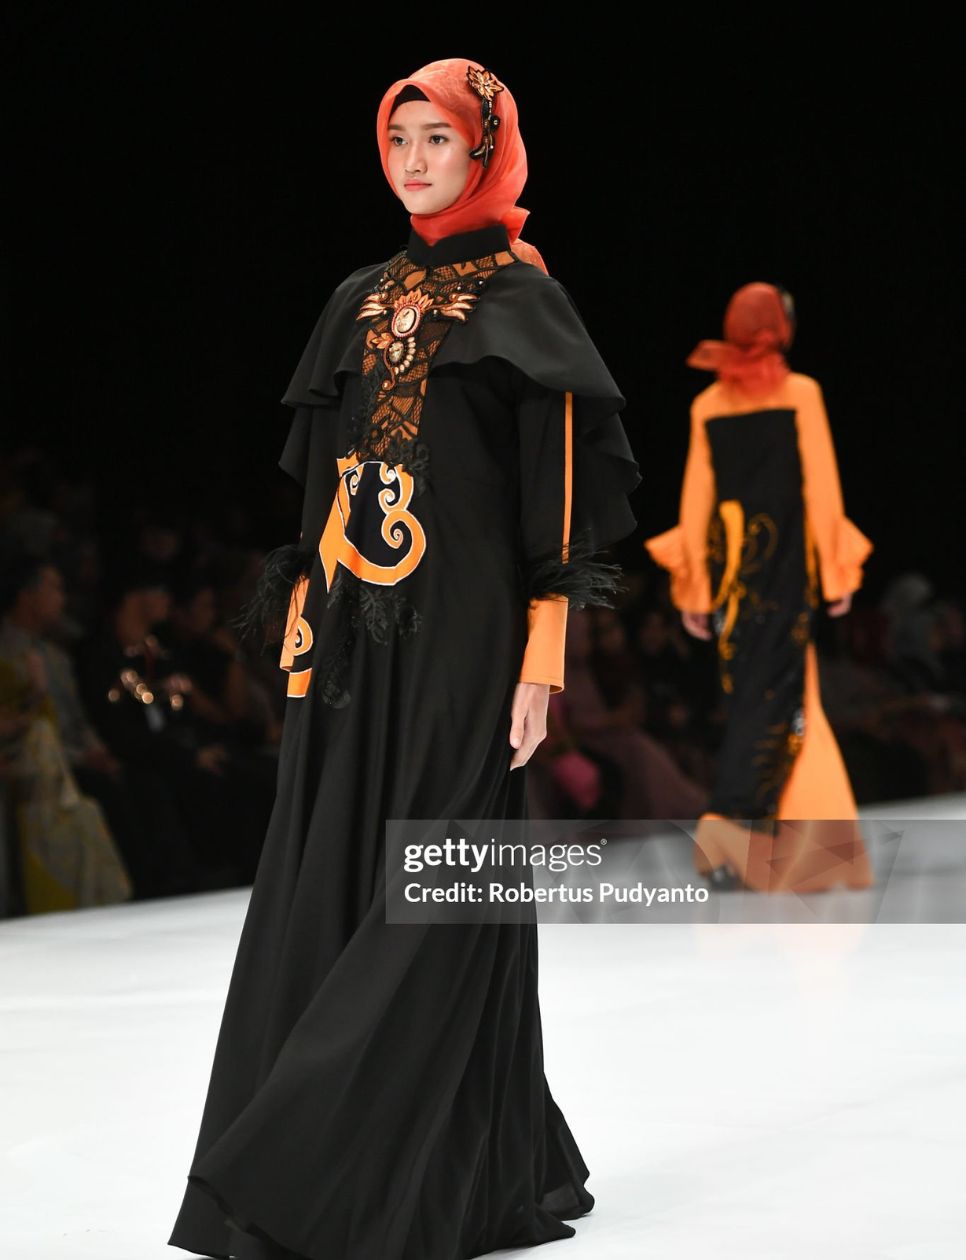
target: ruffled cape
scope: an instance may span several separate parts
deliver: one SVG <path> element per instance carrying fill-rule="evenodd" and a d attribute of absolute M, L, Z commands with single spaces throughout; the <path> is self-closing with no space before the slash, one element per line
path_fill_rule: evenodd
<path fill-rule="evenodd" d="M 601 549 L 631 534 L 637 523 L 627 498 L 641 482 L 640 470 L 618 414 L 627 404 L 591 339 L 573 301 L 563 285 L 534 266 L 521 262 L 505 267 L 491 279 L 472 318 L 452 331 L 435 355 L 430 372 L 449 364 L 471 364 L 491 355 L 506 360 L 543 387 L 573 393 L 574 450 L 573 457 L 572 536 L 588 551 Z M 381 277 L 385 262 L 357 269 L 336 288 L 318 319 L 281 402 L 296 409 L 296 418 L 279 462 L 284 470 L 304 485 L 311 413 L 303 409 L 327 405 L 340 396 L 343 374 L 360 373 L 367 323 L 356 318 L 363 299 Z"/>

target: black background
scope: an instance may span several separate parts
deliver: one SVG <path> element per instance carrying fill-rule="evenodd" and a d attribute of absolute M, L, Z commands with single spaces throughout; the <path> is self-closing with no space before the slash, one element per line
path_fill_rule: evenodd
<path fill-rule="evenodd" d="M 358 23 L 334 25 L 333 11 L 169 6 L 24 7 L 8 32 L 12 169 L 5 347 L 5 446 L 31 440 L 98 480 L 110 528 L 137 504 L 242 503 L 252 512 L 254 543 L 298 524 L 276 511 L 286 478 L 276 467 L 290 414 L 279 402 L 320 308 L 337 282 L 356 267 L 388 258 L 406 240 L 409 219 L 382 176 L 373 130 L 377 106 L 389 83 L 433 59 L 464 54 L 494 70 L 516 96 L 531 170 L 521 203 L 532 212 L 523 231 L 573 297 L 629 403 L 624 418 L 645 478 L 635 500 L 641 528 L 621 554 L 643 565 L 640 539 L 674 523 L 688 430 L 688 401 L 709 379 L 683 363 L 697 339 L 718 335 L 725 302 L 736 287 L 755 278 L 783 283 L 795 295 L 800 326 L 790 362 L 823 383 L 851 516 L 878 546 L 868 570 L 867 595 L 909 566 L 927 571 L 942 592 L 959 593 L 962 510 L 958 241 L 963 219 L 952 197 L 953 172 L 961 160 L 954 71 L 912 26 L 843 44 L 840 32 L 801 29 L 805 19 L 744 27 L 699 18 L 660 35 L 611 25 L 571 28 L 561 13 L 526 33 L 507 11 L 468 10 L 459 28 L 439 10 L 360 11 Z"/>

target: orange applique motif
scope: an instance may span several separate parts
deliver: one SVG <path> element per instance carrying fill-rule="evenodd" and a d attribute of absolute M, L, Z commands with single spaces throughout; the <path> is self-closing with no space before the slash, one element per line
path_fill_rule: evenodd
<path fill-rule="evenodd" d="M 393 586 L 414 571 L 426 549 L 425 533 L 419 521 L 409 509 L 414 489 L 413 477 L 400 466 L 372 460 L 360 462 L 353 451 L 347 458 L 338 458 L 339 484 L 319 546 L 327 587 L 331 591 L 339 563 L 363 581 L 382 586 Z"/>

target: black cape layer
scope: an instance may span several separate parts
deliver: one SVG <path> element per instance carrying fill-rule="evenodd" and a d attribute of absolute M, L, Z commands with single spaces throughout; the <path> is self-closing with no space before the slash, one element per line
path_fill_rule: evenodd
<path fill-rule="evenodd" d="M 417 633 L 358 637 L 347 670 L 348 703 L 336 707 L 322 699 L 322 653 L 335 615 L 318 558 L 311 567 L 303 614 L 314 644 L 294 662 L 309 685 L 288 701 L 280 758 L 277 795 L 234 965 L 188 1187 L 169 1242 L 188 1251 L 227 1257 L 229 1219 L 281 1248 L 270 1255 L 323 1260 L 447 1260 L 570 1237 L 570 1220 L 591 1210 L 588 1169 L 544 1076 L 536 924 L 386 924 L 385 819 L 526 818 L 526 767 L 510 772 L 510 710 L 527 636 L 525 562 L 559 538 L 565 392 L 573 392 L 572 518 L 600 547 L 628 534 L 636 523 L 626 498 L 641 478 L 619 419 L 621 396 L 561 285 L 527 264 L 515 261 L 493 276 L 469 320 L 452 328 L 432 363 L 418 435 L 429 451 L 429 477 L 412 504 L 427 546 L 418 567 L 400 584 L 420 616 Z M 330 516 L 352 417 L 360 405 L 363 325 L 355 315 L 384 270 L 384 263 L 352 273 L 326 304 L 283 400 L 296 411 L 280 464 L 305 487 L 302 540 L 315 547 Z M 504 228 L 447 238 L 429 250 L 417 236 L 407 246 L 413 260 L 433 266 L 507 248 Z"/>
<path fill-rule="evenodd" d="M 572 534 L 588 530 L 599 549 L 630 535 L 637 524 L 627 499 L 642 479 L 619 414 L 627 404 L 590 337 L 571 296 L 561 283 L 536 267 L 522 263 L 504 269 L 490 281 L 479 310 L 449 335 L 433 360 L 431 375 L 459 378 L 456 369 L 494 360 L 525 375 L 537 388 L 574 394 L 573 510 Z M 320 405 L 339 399 L 345 379 L 359 374 L 366 326 L 356 319 L 363 298 L 380 277 L 384 262 L 356 270 L 339 285 L 319 317 L 282 401 L 298 411 L 279 464 L 304 485 L 308 474 L 312 422 Z M 466 249 L 499 249 L 506 240 L 505 228 L 494 228 L 450 237 L 428 248 L 414 232 L 406 250 L 414 261 L 439 264 L 467 256 Z"/>

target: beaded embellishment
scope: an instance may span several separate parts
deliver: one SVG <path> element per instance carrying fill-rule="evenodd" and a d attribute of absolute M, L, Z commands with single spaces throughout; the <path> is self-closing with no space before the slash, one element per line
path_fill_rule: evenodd
<path fill-rule="evenodd" d="M 470 65 L 467 69 L 467 80 L 472 91 L 481 97 L 482 138 L 480 145 L 470 151 L 469 157 L 482 160 L 483 168 L 487 167 L 495 145 L 495 133 L 500 123 L 500 117 L 493 112 L 493 101 L 496 94 L 505 90 L 503 85 L 490 71 Z"/>

